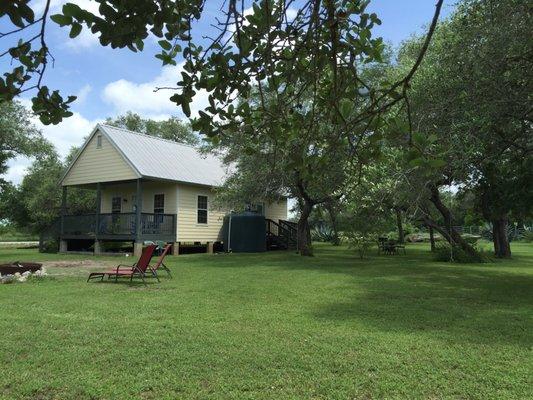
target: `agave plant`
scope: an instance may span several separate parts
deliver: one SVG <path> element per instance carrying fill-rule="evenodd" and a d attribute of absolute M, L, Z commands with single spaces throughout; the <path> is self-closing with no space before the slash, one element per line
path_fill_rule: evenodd
<path fill-rule="evenodd" d="M 524 231 L 519 229 L 512 225 L 507 225 L 507 236 L 510 243 L 514 240 L 521 240 L 524 235 Z M 493 240 L 493 227 L 491 223 L 487 223 L 482 227 L 481 234 L 482 238 L 491 241 Z"/>
<path fill-rule="evenodd" d="M 338 239 L 335 234 L 333 230 L 330 226 L 324 225 L 319 225 L 311 231 L 312 240 L 320 242 L 327 242 L 335 244 L 338 244 Z"/>

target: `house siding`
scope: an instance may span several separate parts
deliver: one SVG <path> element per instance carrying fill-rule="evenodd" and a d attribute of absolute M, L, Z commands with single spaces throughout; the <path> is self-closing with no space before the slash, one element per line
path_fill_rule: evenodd
<path fill-rule="evenodd" d="M 142 212 L 147 213 L 154 213 L 154 196 L 157 194 L 165 194 L 164 214 L 176 214 L 178 210 L 177 197 L 177 191 L 178 185 L 175 183 L 151 181 L 142 181 L 142 189 L 143 193 L 142 206 Z M 133 212 L 134 202 L 134 198 L 136 195 L 136 183 L 125 183 L 121 184 L 106 185 L 102 188 L 101 195 L 101 213 L 111 213 L 112 209 L 112 197 L 119 196 L 127 200 L 122 202 L 122 213 Z"/>
<path fill-rule="evenodd" d="M 97 148 L 97 141 L 98 133 L 93 136 L 84 150 L 80 155 L 62 182 L 63 186 L 87 184 L 99 182 L 106 182 L 136 179 L 137 175 L 134 171 L 104 135 L 101 136 L 102 144 L 101 148 Z"/>
<path fill-rule="evenodd" d="M 221 233 L 224 216 L 230 211 L 218 209 L 212 206 L 215 193 L 213 189 L 195 185 L 181 184 L 169 182 L 142 181 L 143 198 L 142 211 L 146 213 L 153 213 L 154 195 L 159 194 L 165 194 L 165 201 L 164 214 L 177 214 L 177 242 L 213 242 L 222 240 Z M 112 213 L 112 198 L 116 196 L 123 197 L 121 212 L 126 213 L 133 212 L 134 200 L 136 193 L 136 183 L 126 183 L 106 184 L 102 187 L 101 196 L 101 213 Z M 276 221 L 280 219 L 287 220 L 287 199 L 274 203 L 265 205 L 265 217 Z M 208 197 L 208 224 L 197 224 L 197 195 L 203 195 Z"/>
<path fill-rule="evenodd" d="M 284 199 L 274 203 L 267 203 L 265 207 L 265 218 L 273 220 L 277 222 L 280 220 L 287 220 L 288 211 L 287 208 L 287 199 Z"/>
<path fill-rule="evenodd" d="M 220 210 L 212 207 L 214 196 L 214 191 L 209 188 L 192 185 L 180 184 L 178 188 L 178 228 L 178 241 L 185 242 L 207 242 L 220 241 L 224 215 L 227 214 L 227 210 Z M 203 195 L 208 197 L 208 213 L 207 224 L 197 224 L 197 195 Z"/>
<path fill-rule="evenodd" d="M 209 242 L 222 240 L 222 234 L 223 218 L 230 210 L 223 210 L 212 207 L 214 195 L 214 191 L 209 188 L 201 187 L 192 185 L 180 184 L 178 188 L 178 241 L 185 242 Z M 277 221 L 280 219 L 287 220 L 287 199 L 282 200 L 265 206 L 265 217 Z M 208 197 L 208 224 L 197 224 L 197 195 L 204 195 Z"/>

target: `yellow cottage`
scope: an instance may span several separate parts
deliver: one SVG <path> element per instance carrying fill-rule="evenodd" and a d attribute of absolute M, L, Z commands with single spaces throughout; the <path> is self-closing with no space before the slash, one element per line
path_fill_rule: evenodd
<path fill-rule="evenodd" d="M 213 244 L 222 240 L 221 231 L 224 216 L 230 210 L 219 210 L 212 207 L 214 189 L 222 184 L 227 172 L 221 161 L 214 155 L 202 154 L 194 147 L 106 125 L 99 124 L 90 135 L 67 170 L 61 181 L 63 192 L 62 214 L 60 228 L 60 251 L 67 251 L 71 242 L 77 240 L 94 240 L 95 253 L 101 252 L 101 243 L 105 241 L 130 241 L 134 243 L 134 254 L 140 254 L 144 240 L 161 241 L 174 244 L 174 255 L 179 252 L 180 243 L 205 244 L 212 252 Z M 97 205 L 94 215 L 68 215 L 67 187 L 91 188 L 97 191 Z M 287 198 L 278 202 L 265 204 L 262 211 L 266 219 L 276 225 L 287 220 Z"/>

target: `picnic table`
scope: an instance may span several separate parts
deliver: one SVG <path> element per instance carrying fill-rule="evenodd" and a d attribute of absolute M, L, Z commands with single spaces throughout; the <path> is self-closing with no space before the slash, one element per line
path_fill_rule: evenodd
<path fill-rule="evenodd" d="M 406 253 L 405 247 L 406 246 L 395 240 L 384 237 L 380 237 L 378 240 L 378 254 L 381 254 L 381 252 L 388 255 L 395 255 L 399 254 L 399 251 L 403 251 L 404 256 Z"/>

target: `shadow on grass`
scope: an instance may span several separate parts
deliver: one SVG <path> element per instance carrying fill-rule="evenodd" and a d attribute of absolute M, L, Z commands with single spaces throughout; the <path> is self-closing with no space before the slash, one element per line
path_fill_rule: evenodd
<path fill-rule="evenodd" d="M 344 264 L 328 268 L 328 272 L 348 274 L 354 278 L 352 288 L 345 289 L 340 293 L 342 300 L 321 306 L 314 314 L 317 319 L 333 322 L 357 322 L 385 332 L 430 332 L 453 342 L 490 343 L 512 343 L 528 348 L 533 345 L 532 325 L 533 317 L 533 277 L 529 274 L 510 271 L 495 270 L 495 265 L 471 265 L 441 264 L 430 261 L 427 254 L 415 251 L 413 254 L 394 259 L 379 257 L 366 263 L 352 259 L 349 266 Z M 316 269 L 315 263 L 307 263 L 305 269 Z"/>
<path fill-rule="evenodd" d="M 114 278 L 100 280 L 96 278 L 86 282 L 88 284 L 112 285 L 116 285 L 118 287 L 123 287 L 125 286 L 135 288 L 149 287 L 156 284 L 159 284 L 156 279 L 152 278 L 147 278 L 144 283 L 140 278 L 131 280 L 131 282 L 129 278 L 119 278 L 116 282 Z"/>
<path fill-rule="evenodd" d="M 308 310 L 318 323 L 353 324 L 354 328 L 364 326 L 383 332 L 413 333 L 430 335 L 454 343 L 490 344 L 494 343 L 513 344 L 529 348 L 532 344 L 533 276 L 522 269 L 530 259 L 525 256 L 518 261 L 522 264 L 516 269 L 514 263 L 470 264 L 464 265 L 433 262 L 429 251 L 419 248 L 407 248 L 407 255 L 387 256 L 377 256 L 374 250 L 369 259 L 361 260 L 353 253 L 344 248 L 324 247 L 317 247 L 316 257 L 304 258 L 291 252 L 275 252 L 264 254 L 199 255 L 171 258 L 172 267 L 178 274 L 181 262 L 192 268 L 200 267 L 214 270 L 222 268 L 233 268 L 238 273 L 261 276 L 275 282 L 270 289 L 284 293 L 285 287 L 278 283 L 285 279 L 294 279 L 292 290 L 299 291 L 299 299 L 303 302 L 318 299 Z M 298 273 L 286 277 L 284 272 L 304 272 L 305 280 Z M 343 275 L 349 279 L 329 279 L 336 274 Z M 274 271 L 282 272 L 281 279 L 275 275 L 270 275 Z M 255 289 L 251 289 L 250 296 L 255 296 Z M 243 288 L 237 287 L 237 291 L 242 294 Z M 301 288 L 297 285 L 307 285 Z"/>

